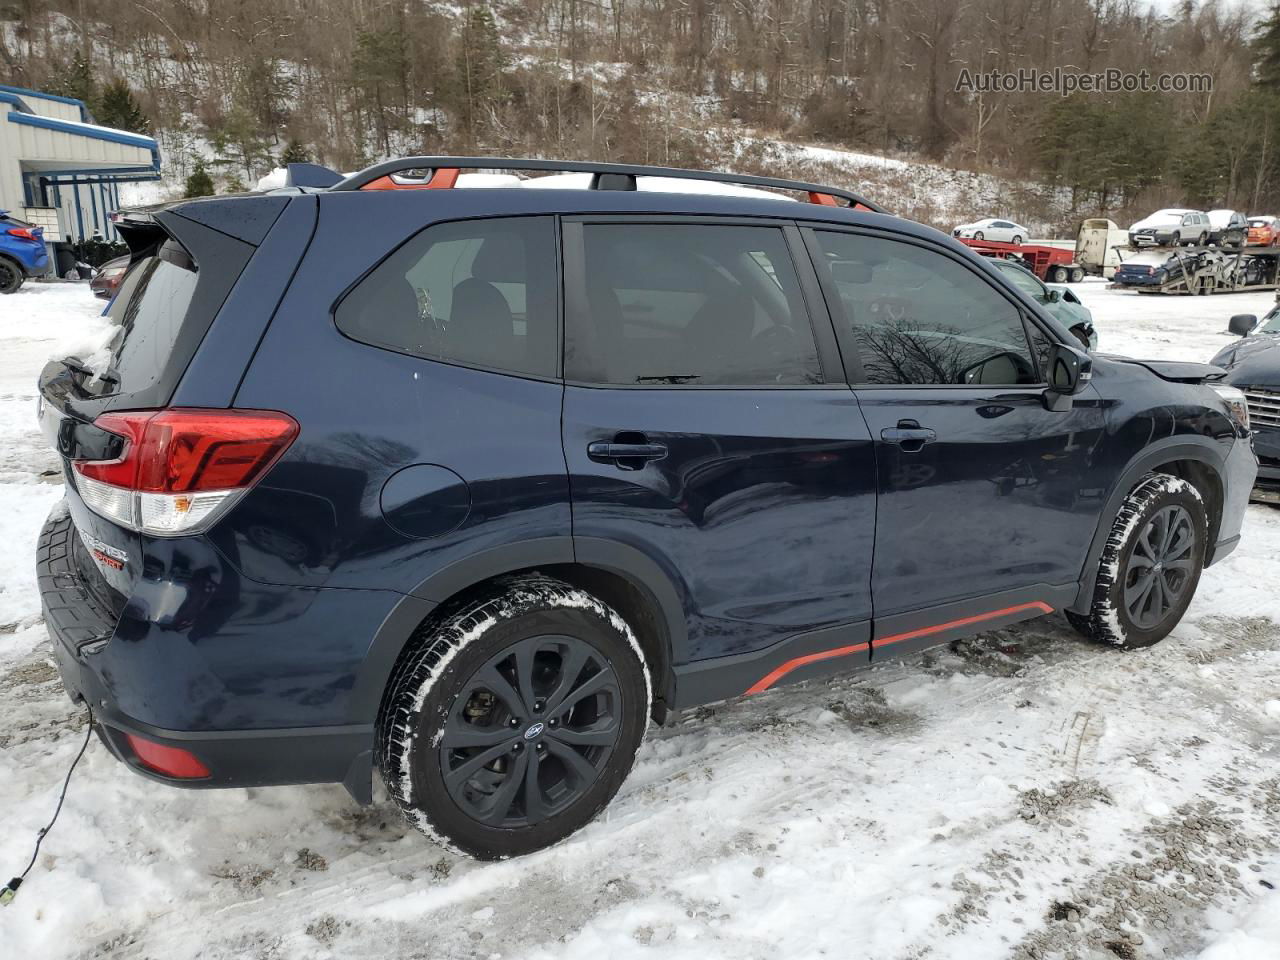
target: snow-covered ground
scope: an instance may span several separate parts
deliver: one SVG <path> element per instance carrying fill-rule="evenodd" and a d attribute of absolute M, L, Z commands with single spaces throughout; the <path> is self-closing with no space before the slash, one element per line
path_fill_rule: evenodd
<path fill-rule="evenodd" d="M 602 819 L 558 847 L 518 861 L 484 865 L 454 857 L 409 830 L 386 802 L 360 810 L 339 786 L 191 792 L 157 786 L 128 772 L 95 741 L 74 777 L 62 816 L 16 901 L 0 911 L 0 958 L 411 958 L 830 957 L 845 960 L 1049 958 L 1261 960 L 1280 956 L 1280 630 L 1280 510 L 1252 505 L 1237 553 L 1207 572 L 1189 615 L 1166 642 L 1131 655 L 1080 642 L 1058 618 L 1046 618 L 864 673 L 698 711 L 670 728 L 651 730 L 635 771 Z M 35 374 L 61 342 L 92 342 L 99 308 L 84 285 L 27 285 L 0 306 L 0 572 L 0 881 L 22 869 L 83 734 L 83 714 L 62 695 L 41 619 L 32 566 L 35 535 L 61 490 L 34 422 Z M 1076 288 L 1096 316 L 1104 350 L 1204 361 L 1220 348 L 1230 313 L 1266 310 L 1270 294 L 1206 298 L 1142 298 L 1087 281 Z"/>

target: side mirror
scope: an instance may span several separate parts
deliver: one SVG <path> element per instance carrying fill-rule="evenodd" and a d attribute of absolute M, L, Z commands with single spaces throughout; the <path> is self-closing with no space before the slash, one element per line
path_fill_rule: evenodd
<path fill-rule="evenodd" d="M 1050 349 L 1047 360 L 1047 370 L 1048 386 L 1043 395 L 1045 408 L 1056 413 L 1071 410 L 1073 397 L 1083 391 L 1092 378 L 1092 360 L 1085 351 L 1067 344 L 1055 343 Z"/>
<path fill-rule="evenodd" d="M 1230 334 L 1242 337 L 1247 337 L 1257 326 L 1259 321 L 1257 315 L 1247 314 L 1238 314 L 1231 317 L 1229 321 L 1228 331 Z"/>
<path fill-rule="evenodd" d="M 1047 303 L 1059 303 L 1062 299 L 1062 295 L 1060 290 L 1050 289 L 1047 292 Z"/>

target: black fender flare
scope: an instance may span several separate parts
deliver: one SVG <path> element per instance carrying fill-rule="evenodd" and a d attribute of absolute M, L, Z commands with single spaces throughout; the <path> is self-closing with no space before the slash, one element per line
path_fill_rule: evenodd
<path fill-rule="evenodd" d="M 1069 609 L 1082 613 L 1087 611 L 1092 602 L 1094 584 L 1102 552 L 1124 499 L 1142 477 L 1160 465 L 1174 461 L 1189 460 L 1200 462 L 1214 471 L 1225 489 L 1225 455 L 1216 441 L 1190 434 L 1164 438 L 1145 447 L 1126 464 L 1109 491 L 1099 514 L 1098 524 L 1088 550 L 1076 598 Z"/>

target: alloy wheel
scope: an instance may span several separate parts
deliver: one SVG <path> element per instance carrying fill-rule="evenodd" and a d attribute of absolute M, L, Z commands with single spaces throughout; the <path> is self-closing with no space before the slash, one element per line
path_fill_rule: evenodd
<path fill-rule="evenodd" d="M 1150 630 L 1162 623 L 1179 605 L 1194 573 L 1196 537 L 1195 527 L 1188 511 L 1180 505 L 1170 505 L 1159 510 L 1149 519 L 1137 537 L 1130 555 L 1124 582 L 1124 606 L 1133 622 L 1139 629 Z"/>
<path fill-rule="evenodd" d="M 499 652 L 465 682 L 451 708 L 439 740 L 439 760 L 445 788 L 458 807 L 471 818 L 490 827 L 515 828 L 538 823 L 567 809 L 595 783 L 617 744 L 622 726 L 621 686 L 611 663 L 591 644 L 572 636 L 542 635 L 523 639 Z"/>

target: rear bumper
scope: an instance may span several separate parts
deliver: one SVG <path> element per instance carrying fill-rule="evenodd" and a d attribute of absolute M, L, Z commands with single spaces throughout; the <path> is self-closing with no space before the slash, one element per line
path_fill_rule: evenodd
<path fill-rule="evenodd" d="M 71 556 L 76 532 L 70 517 L 51 518 L 42 530 L 37 553 L 37 570 L 42 606 L 58 668 L 66 691 L 74 702 L 87 702 L 94 710 L 97 733 L 112 754 L 142 776 L 187 788 L 236 787 L 327 782 L 342 782 L 359 802 L 371 800 L 373 723 L 282 728 L 223 730 L 178 730 L 151 724 L 127 714 L 113 694 L 106 654 L 118 624 L 84 587 Z M 131 734 L 162 745 L 190 752 L 211 772 L 200 780 L 170 777 L 142 765 L 124 735 Z M 168 681 L 181 689 L 201 678 L 170 676 Z M 183 637 L 170 637 L 171 643 L 182 644 Z"/>

